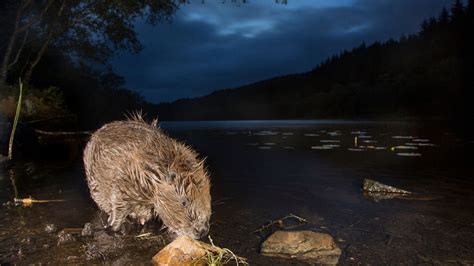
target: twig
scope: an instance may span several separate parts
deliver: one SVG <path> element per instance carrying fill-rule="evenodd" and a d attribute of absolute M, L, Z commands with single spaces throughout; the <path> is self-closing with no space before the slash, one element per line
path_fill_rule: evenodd
<path fill-rule="evenodd" d="M 264 230 L 269 228 L 275 224 L 279 223 L 280 224 L 285 220 L 291 218 L 297 219 L 299 222 L 304 223 L 309 223 L 307 220 L 299 216 L 298 216 L 291 213 L 288 215 L 283 217 L 272 221 L 266 224 L 260 228 L 255 230 L 250 233 L 254 233 L 261 232 Z M 290 228 L 293 228 L 297 226 L 294 226 Z"/>
<path fill-rule="evenodd" d="M 147 233 L 145 233 L 135 236 L 135 238 L 140 238 L 149 236 L 152 234 L 149 232 Z"/>
<path fill-rule="evenodd" d="M 58 202 L 62 202 L 66 200 L 40 200 L 34 199 L 30 196 L 31 197 L 21 199 L 17 198 L 14 198 L 14 202 L 17 203 L 22 203 L 25 207 L 33 205 L 33 203 L 41 203 Z"/>

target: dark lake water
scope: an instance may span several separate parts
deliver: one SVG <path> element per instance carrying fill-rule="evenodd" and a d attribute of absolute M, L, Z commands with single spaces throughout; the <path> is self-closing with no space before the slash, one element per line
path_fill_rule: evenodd
<path fill-rule="evenodd" d="M 217 245 L 231 249 L 240 256 L 247 257 L 251 265 L 297 265 L 297 262 L 265 257 L 259 254 L 259 247 L 266 234 L 252 233 L 268 222 L 292 213 L 306 219 L 310 223 L 294 227 L 329 233 L 334 237 L 342 252 L 339 264 L 474 264 L 474 168 L 473 163 L 474 137 L 433 125 L 424 125 L 417 123 L 351 121 L 222 121 L 218 122 L 163 122 L 160 127 L 170 135 L 192 146 L 204 157 L 212 179 L 213 214 L 210 234 Z M 89 196 L 81 159 L 65 155 L 63 159 L 50 159 L 46 157 L 33 160 L 16 162 L 10 170 L 2 169 L 0 176 L 0 262 L 25 263 L 99 263 L 104 262 L 121 264 L 150 263 L 150 258 L 170 240 L 160 235 L 159 223 L 151 224 L 142 229 L 133 228 L 125 235 L 115 235 L 109 232 L 97 231 L 94 236 L 83 237 L 74 233 L 75 240 L 59 244 L 57 232 L 65 229 L 74 232 L 90 221 L 98 229 L 105 220 Z M 377 200 L 363 194 L 362 184 L 365 177 L 420 194 L 418 199 L 397 199 Z M 31 195 L 34 199 L 62 199 L 62 202 L 36 203 L 29 207 L 17 206 L 11 203 L 14 197 L 25 198 Z M 47 233 L 44 227 L 53 223 L 57 229 L 56 233 Z M 146 232 L 152 233 L 142 237 L 135 237 Z"/>

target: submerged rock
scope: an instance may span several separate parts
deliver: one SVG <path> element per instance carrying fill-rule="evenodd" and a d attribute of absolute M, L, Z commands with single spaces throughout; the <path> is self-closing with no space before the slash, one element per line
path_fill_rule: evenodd
<path fill-rule="evenodd" d="M 387 185 L 381 183 L 370 179 L 364 179 L 363 187 L 364 191 L 369 192 L 393 193 L 400 194 L 412 194 L 412 192 L 411 192 L 397 188 Z"/>
<path fill-rule="evenodd" d="M 198 261 L 202 258 L 207 254 L 206 250 L 211 249 L 212 251 L 212 246 L 185 236 L 181 236 L 165 247 L 156 254 L 152 259 L 154 265 L 160 266 L 197 265 L 206 265 L 204 261 Z"/>
<path fill-rule="evenodd" d="M 300 260 L 312 264 L 321 264 L 334 265 L 338 262 L 341 251 L 334 241 L 333 237 L 328 234 L 311 231 L 276 231 L 262 244 L 261 253 L 266 256 L 280 257 L 284 258 Z"/>
<path fill-rule="evenodd" d="M 365 197 L 372 200 L 376 202 L 383 200 L 395 199 L 414 200 L 419 200 L 426 201 L 439 199 L 442 197 L 434 195 L 424 194 L 415 193 L 386 185 L 376 181 L 368 179 L 365 179 L 363 184 L 364 194 Z"/>

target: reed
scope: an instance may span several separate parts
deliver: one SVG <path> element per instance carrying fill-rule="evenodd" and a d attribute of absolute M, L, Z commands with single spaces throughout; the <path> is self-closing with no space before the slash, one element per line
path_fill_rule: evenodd
<path fill-rule="evenodd" d="M 14 122 L 12 127 L 9 141 L 8 152 L 8 159 L 11 160 L 12 160 L 13 156 L 13 146 L 15 133 L 19 118 L 21 110 L 22 99 L 23 89 L 23 84 L 20 77 L 19 82 L 19 94 L 16 111 L 14 119 Z"/>

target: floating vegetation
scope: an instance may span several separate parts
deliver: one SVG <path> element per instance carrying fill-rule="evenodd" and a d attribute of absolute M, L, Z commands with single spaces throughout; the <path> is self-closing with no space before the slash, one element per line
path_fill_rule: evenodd
<path fill-rule="evenodd" d="M 357 137 L 363 139 L 369 139 L 373 137 L 371 136 L 365 135 L 361 135 Z"/>
<path fill-rule="evenodd" d="M 294 147 L 290 146 L 286 146 L 282 148 L 285 149 L 292 149 L 290 150 L 296 149 Z"/>
<path fill-rule="evenodd" d="M 356 135 L 363 135 L 367 133 L 368 132 L 360 131 L 355 131 L 351 132 L 351 134 Z"/>
<path fill-rule="evenodd" d="M 406 157 L 418 157 L 423 156 L 419 153 L 398 153 L 395 155 L 399 156 Z"/>
<path fill-rule="evenodd" d="M 320 140 L 321 143 L 340 143 L 340 140 Z"/>
<path fill-rule="evenodd" d="M 392 147 L 392 150 L 398 149 L 401 150 L 408 150 L 410 149 L 415 150 L 413 149 L 418 149 L 418 148 L 414 146 L 400 145 L 398 146 Z"/>
<path fill-rule="evenodd" d="M 346 150 L 351 151 L 357 152 L 366 151 L 364 149 L 358 148 L 349 148 Z"/>
<path fill-rule="evenodd" d="M 365 140 L 362 142 L 367 143 L 376 143 L 379 141 L 373 140 Z"/>
<path fill-rule="evenodd" d="M 290 132 L 283 132 L 282 135 L 286 136 L 290 136 L 295 134 L 291 132 Z"/>
<path fill-rule="evenodd" d="M 388 148 L 386 147 L 380 146 L 376 146 L 372 149 L 379 150 L 385 150 Z"/>
<path fill-rule="evenodd" d="M 333 136 L 340 136 L 342 133 L 339 131 L 335 131 L 333 132 L 327 132 L 328 135 Z"/>
<path fill-rule="evenodd" d="M 362 145 L 358 147 L 366 149 L 381 150 L 386 150 L 387 148 L 388 147 L 376 146 L 362 146 Z"/>
<path fill-rule="evenodd" d="M 416 142 L 428 142 L 431 140 L 427 139 L 414 139 L 411 141 Z"/>
<path fill-rule="evenodd" d="M 254 133 L 254 135 L 263 136 L 273 136 L 278 134 L 278 132 L 272 131 L 261 131 Z"/>
<path fill-rule="evenodd" d="M 410 136 L 392 136 L 393 139 L 412 139 L 416 137 Z"/>
<path fill-rule="evenodd" d="M 263 145 L 272 146 L 276 145 L 276 143 L 269 142 L 267 143 L 263 143 Z"/>
<path fill-rule="evenodd" d="M 436 147 L 437 145 L 430 143 L 405 143 L 405 145 L 410 146 L 428 147 Z"/>
<path fill-rule="evenodd" d="M 316 150 L 330 150 L 334 148 L 330 147 L 329 147 L 325 145 L 321 146 L 311 146 L 311 149 Z"/>
<path fill-rule="evenodd" d="M 309 134 L 304 134 L 304 136 L 310 137 L 314 137 L 321 136 L 319 134 L 307 133 Z"/>
<path fill-rule="evenodd" d="M 259 146 L 258 149 L 264 150 L 268 150 L 271 149 L 271 146 Z"/>
<path fill-rule="evenodd" d="M 337 148 L 341 146 L 338 144 L 327 144 L 322 146 L 326 147 L 335 148 Z"/>

